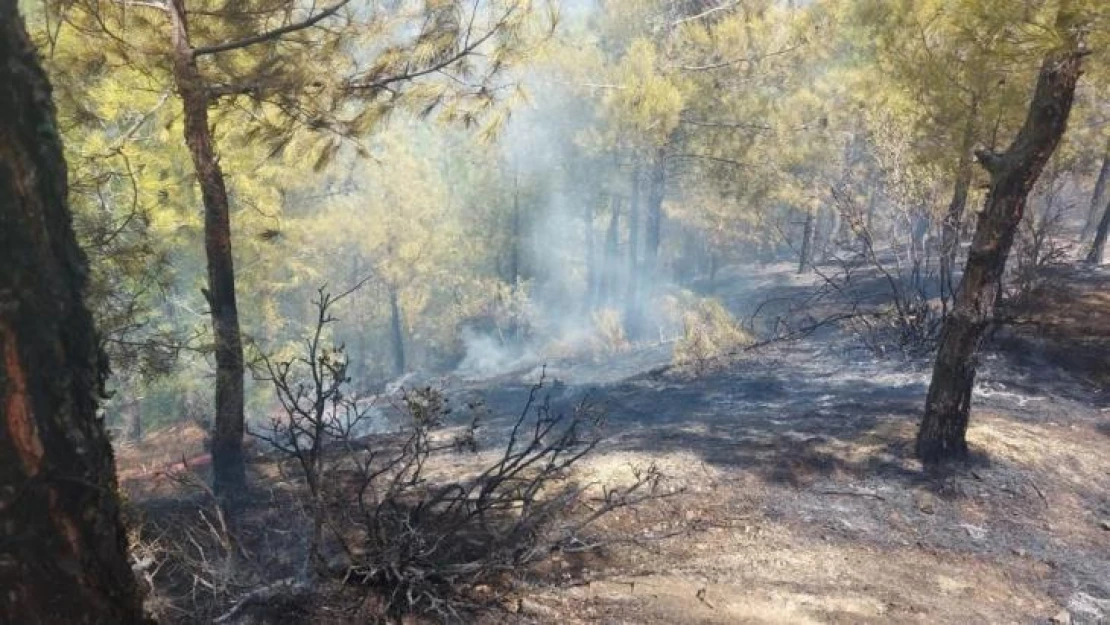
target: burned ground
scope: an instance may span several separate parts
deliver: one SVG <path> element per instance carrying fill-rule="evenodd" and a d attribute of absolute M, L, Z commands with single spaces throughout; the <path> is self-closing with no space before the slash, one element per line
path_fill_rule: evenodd
<path fill-rule="evenodd" d="M 567 361 L 550 363 L 547 374 L 556 404 L 568 409 L 585 398 L 605 411 L 608 440 L 579 470 L 582 478 L 600 482 L 627 479 L 630 466 L 658 465 L 678 494 L 604 521 L 604 534 L 629 539 L 588 554 L 556 554 L 550 563 L 522 576 L 523 582 L 481 620 L 492 622 L 592 623 L 1041 622 L 1068 617 L 1075 623 L 1096 623 L 1110 616 L 1110 436 L 1107 428 L 1110 312 L 1105 273 L 1063 268 L 1044 287 L 1016 303 L 982 358 L 969 437 L 976 458 L 970 465 L 944 475 L 926 474 L 912 455 L 912 442 L 928 380 L 929 362 L 920 358 L 878 359 L 848 335 L 832 330 L 742 353 L 707 375 L 694 376 L 668 367 L 665 345 L 627 352 L 612 364 Z M 485 445 L 492 448 L 540 370 L 527 369 L 484 380 L 445 380 L 446 389 L 462 397 L 481 398 L 495 417 L 486 421 L 480 432 Z M 780 290 L 793 288 L 786 278 L 767 282 Z"/>

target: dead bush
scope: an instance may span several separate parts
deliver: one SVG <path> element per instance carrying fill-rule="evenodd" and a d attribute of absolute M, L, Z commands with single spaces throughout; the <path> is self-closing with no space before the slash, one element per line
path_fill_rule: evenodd
<path fill-rule="evenodd" d="M 696 374 L 705 373 L 723 361 L 723 357 L 736 352 L 753 342 L 751 336 L 739 324 L 722 304 L 714 299 L 699 299 L 683 315 L 683 334 L 675 344 L 673 358 L 676 365 L 692 370 Z"/>
<path fill-rule="evenodd" d="M 592 313 L 593 324 L 596 331 L 596 339 L 600 346 L 600 351 L 607 353 L 616 353 L 626 350 L 629 346 L 629 342 L 625 334 L 621 311 L 613 308 L 602 308 Z"/>
<path fill-rule="evenodd" d="M 1012 268 L 1006 296 L 1012 299 L 1017 299 L 1039 287 L 1047 273 L 1045 269 L 1052 265 L 1066 262 L 1071 252 L 1065 234 L 1066 218 L 1074 205 L 1059 199 L 1054 186 L 1048 185 L 1049 189 L 1042 202 L 1030 202 L 1030 206 L 1024 215 L 1019 227 L 1014 247 Z"/>
<path fill-rule="evenodd" d="M 940 248 L 929 244 L 928 230 L 930 219 L 922 206 L 908 206 L 894 213 L 894 219 L 881 238 L 886 241 L 882 248 L 877 247 L 878 234 L 867 216 L 868 211 L 849 190 L 846 183 L 832 187 L 831 192 L 841 222 L 847 234 L 829 255 L 824 265 L 811 267 L 821 280 L 816 291 L 808 295 L 799 307 L 806 315 L 805 325 L 816 326 L 829 319 L 844 324 L 873 353 L 880 356 L 919 356 L 932 350 L 950 303 L 950 294 L 944 286 Z M 824 320 L 815 320 L 809 317 L 811 309 L 819 309 L 826 313 Z"/>
<path fill-rule="evenodd" d="M 634 482 L 615 488 L 577 482 L 571 469 L 601 441 L 602 413 L 586 401 L 564 412 L 553 409 L 542 375 L 495 453 L 460 459 L 458 453 L 479 454 L 476 432 L 485 410 L 473 403 L 456 412 L 447 396 L 435 388 L 405 389 L 395 407 L 404 425 L 392 435 L 358 437 L 359 425 L 372 414 L 367 405 L 346 394 L 349 381 L 343 349 L 325 347 L 326 327 L 335 320 L 328 311 L 337 300 L 321 290 L 317 305 L 317 326 L 301 357 L 265 365 L 285 413 L 256 435 L 269 443 L 303 487 L 301 507 L 309 520 L 302 563 L 297 574 L 246 592 L 224 617 L 224 621 L 267 603 L 276 593 L 317 592 L 330 584 L 362 591 L 380 619 L 415 613 L 446 621 L 459 621 L 467 611 L 495 603 L 514 576 L 559 550 L 575 550 L 598 545 L 587 534 L 592 526 L 611 511 L 656 497 L 662 475 L 653 468 L 637 470 Z M 459 463 L 477 468 L 459 470 Z"/>

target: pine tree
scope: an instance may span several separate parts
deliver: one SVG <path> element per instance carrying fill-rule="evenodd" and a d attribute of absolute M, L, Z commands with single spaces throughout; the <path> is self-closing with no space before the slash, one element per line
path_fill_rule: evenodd
<path fill-rule="evenodd" d="M 0 0 L 0 109 L 0 291 L 0 485 L 0 517 L 0 622 L 25 624 L 126 625 L 144 623 L 140 594 L 129 565 L 124 528 L 120 522 L 113 454 L 101 420 L 96 415 L 98 397 L 107 369 L 83 296 L 88 270 L 85 257 L 77 245 L 67 203 L 66 167 L 56 123 L 50 87 L 13 0 Z"/>

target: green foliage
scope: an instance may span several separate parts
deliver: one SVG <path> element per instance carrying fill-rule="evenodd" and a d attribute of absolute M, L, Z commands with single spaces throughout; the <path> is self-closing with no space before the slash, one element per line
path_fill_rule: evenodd
<path fill-rule="evenodd" d="M 1032 79 L 1045 49 L 1059 42 L 1049 23 L 1058 2 L 994 0 L 831 0 L 791 3 L 766 0 L 724 3 L 612 0 L 560 16 L 540 0 L 414 1 L 345 4 L 316 26 L 249 45 L 220 47 L 310 17 L 329 3 L 187 1 L 191 43 L 211 100 L 210 125 L 229 187 L 241 322 L 251 353 L 293 354 L 312 319 L 311 298 L 322 283 L 337 292 L 359 286 L 335 308 L 334 340 L 346 345 L 354 377 L 375 384 L 390 378 L 394 293 L 409 368 L 450 369 L 463 357 L 467 333 L 486 334 L 501 347 L 581 329 L 562 341 L 566 350 L 620 351 L 634 338 L 623 326 L 630 257 L 643 263 L 649 199 L 662 213 L 657 275 L 648 276 L 644 308 L 663 308 L 678 264 L 689 261 L 699 279 L 723 262 L 795 260 L 807 215 L 813 215 L 820 245 L 831 253 L 865 236 L 896 255 L 919 220 L 932 239 L 972 148 L 1005 146 L 1022 122 Z M 114 389 L 144 397 L 144 411 L 153 421 L 206 410 L 211 379 L 201 200 L 182 134 L 181 111 L 172 74 L 170 23 L 158 4 L 77 1 L 26 5 L 52 80 L 66 147 L 77 230 L 93 262 L 89 298 L 115 365 Z M 1073 0 L 1089 29 L 1091 57 L 1068 134 L 1029 210 L 1035 221 L 1051 192 L 1089 188 L 1110 139 L 1108 3 Z M 718 303 L 682 299 L 657 323 L 665 333 L 683 327 L 675 358 L 697 369 L 750 340 Z M 640 198 L 640 250 L 630 255 L 629 205 Z M 272 401 L 264 387 L 255 389 L 250 410 L 261 415 Z M 984 175 L 974 168 L 970 209 L 981 199 Z"/>

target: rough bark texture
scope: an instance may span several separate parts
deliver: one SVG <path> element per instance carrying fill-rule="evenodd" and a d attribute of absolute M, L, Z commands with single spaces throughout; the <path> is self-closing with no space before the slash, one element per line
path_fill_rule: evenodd
<path fill-rule="evenodd" d="M 106 364 L 97 346 L 92 319 L 82 300 L 88 265 L 76 242 L 66 201 L 66 171 L 49 86 L 24 29 L 14 0 L 0 0 L 0 161 L 0 467 L 0 622 L 16 624 L 125 625 L 144 622 L 140 595 L 129 567 L 124 528 L 120 522 L 113 454 L 96 408 Z"/>
<path fill-rule="evenodd" d="M 975 357 L 994 311 L 999 285 L 1017 228 L 1023 216 L 1027 196 L 1065 131 L 1080 73 L 1082 55 L 1072 36 L 1073 17 L 1066 2 L 1061 7 L 1056 26 L 1072 40 L 1070 47 L 1049 53 L 1043 62 L 1026 120 L 1013 143 L 1004 154 L 978 152 L 979 160 L 990 174 L 991 184 L 985 207 L 980 215 L 962 280 L 957 291 L 953 310 L 944 323 L 923 419 L 917 438 L 916 454 L 927 464 L 964 457 L 967 453 L 966 433 L 976 368 Z"/>
<path fill-rule="evenodd" d="M 183 104 L 185 141 L 188 146 L 202 194 L 205 213 L 205 244 L 208 278 L 207 297 L 214 330 L 216 366 L 216 410 L 211 437 L 211 450 L 213 461 L 213 489 L 221 496 L 234 495 L 245 486 L 245 462 L 243 450 L 244 420 L 244 373 L 243 352 L 237 308 L 231 238 L 229 202 L 223 173 L 218 163 L 208 119 L 209 92 L 199 72 L 190 43 L 183 0 L 174 0 L 170 9 L 173 38 L 173 69 L 177 92 Z"/>

